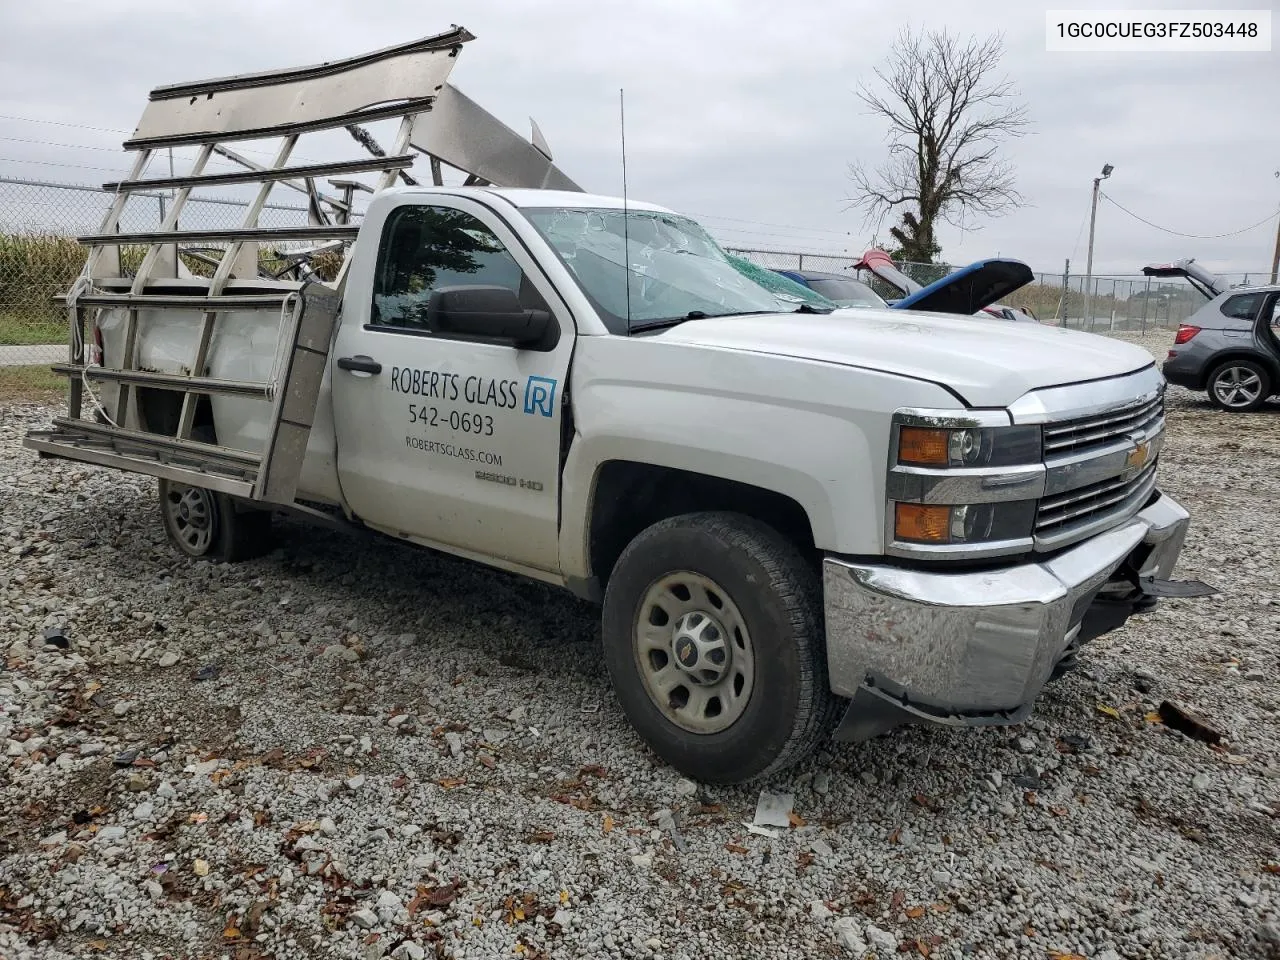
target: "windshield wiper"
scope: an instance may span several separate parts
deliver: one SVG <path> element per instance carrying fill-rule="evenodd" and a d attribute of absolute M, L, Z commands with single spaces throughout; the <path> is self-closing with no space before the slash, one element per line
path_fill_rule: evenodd
<path fill-rule="evenodd" d="M 833 312 L 833 308 L 821 308 L 807 302 L 803 302 L 794 312 L 797 313 L 820 314 L 824 315 Z"/>
<path fill-rule="evenodd" d="M 632 333 L 675 326 L 689 320 L 726 317 L 771 314 L 776 311 L 766 310 L 738 311 L 723 313 L 709 314 L 701 310 L 692 310 L 683 316 L 675 317 L 659 318 L 631 325 L 628 331 Z"/>

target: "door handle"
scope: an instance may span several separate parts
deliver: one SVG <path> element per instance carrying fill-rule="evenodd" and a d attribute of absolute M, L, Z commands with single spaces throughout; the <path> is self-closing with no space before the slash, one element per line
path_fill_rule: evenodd
<path fill-rule="evenodd" d="M 338 359 L 337 364 L 340 369 L 371 374 L 379 374 L 382 369 L 382 365 L 372 358 L 362 355 L 351 357 L 343 357 Z"/>

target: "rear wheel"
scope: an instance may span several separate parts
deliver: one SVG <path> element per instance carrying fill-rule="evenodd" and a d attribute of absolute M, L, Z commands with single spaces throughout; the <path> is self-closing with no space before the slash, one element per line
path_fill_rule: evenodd
<path fill-rule="evenodd" d="M 641 737 L 669 764 L 692 778 L 711 783 L 738 783 L 766 775 L 796 763 L 829 733 L 837 701 L 828 684 L 818 576 L 797 549 L 772 529 L 743 515 L 702 512 L 668 519 L 641 532 L 623 552 L 610 576 L 604 602 L 603 629 L 606 663 L 624 712 Z"/>
<path fill-rule="evenodd" d="M 271 549 L 271 512 L 241 507 L 232 497 L 222 493 L 161 479 L 159 483 L 159 498 L 164 528 L 171 543 L 181 552 L 189 557 L 227 562 L 236 562 L 260 556 Z"/>
<path fill-rule="evenodd" d="M 271 549 L 271 515 L 269 511 L 249 508 L 226 494 L 195 486 L 191 486 L 160 478 L 158 489 L 160 510 L 165 531 L 171 543 L 182 553 L 192 558 L 234 562 L 260 556 Z M 201 426 L 193 431 L 193 438 L 205 442 L 213 442 L 213 432 Z"/>
<path fill-rule="evenodd" d="M 1210 377 L 1207 389 L 1208 395 L 1213 403 L 1222 409 L 1233 412 L 1246 412 L 1256 410 L 1262 406 L 1270 395 L 1272 387 L 1270 374 L 1262 365 L 1252 360 L 1234 359 L 1226 362 L 1216 368 Z"/>

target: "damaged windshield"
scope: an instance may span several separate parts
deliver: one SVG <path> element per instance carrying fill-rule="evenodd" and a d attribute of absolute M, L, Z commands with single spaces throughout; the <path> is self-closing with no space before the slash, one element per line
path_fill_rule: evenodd
<path fill-rule="evenodd" d="M 737 266 L 695 221 L 672 214 L 650 211 L 628 211 L 619 209 L 555 208 L 526 208 L 523 212 L 555 250 L 612 332 L 623 334 L 705 317 L 831 309 L 824 298 L 809 298 L 784 290 L 766 288 Z M 624 235 L 628 254 L 624 259 Z"/>

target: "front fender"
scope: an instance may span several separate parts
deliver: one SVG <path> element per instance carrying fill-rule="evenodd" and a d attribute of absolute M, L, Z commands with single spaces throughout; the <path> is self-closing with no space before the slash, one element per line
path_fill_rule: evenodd
<path fill-rule="evenodd" d="M 731 480 L 772 491 L 796 501 L 807 514 L 817 548 L 834 553 L 871 556 L 882 554 L 885 474 L 892 411 L 902 406 L 959 407 L 955 398 L 933 383 L 822 362 L 643 338 L 590 337 L 580 340 L 570 384 L 575 430 L 562 475 L 561 569 L 569 577 L 590 577 L 589 526 L 595 482 L 602 465 L 613 460 L 626 460 Z"/>

